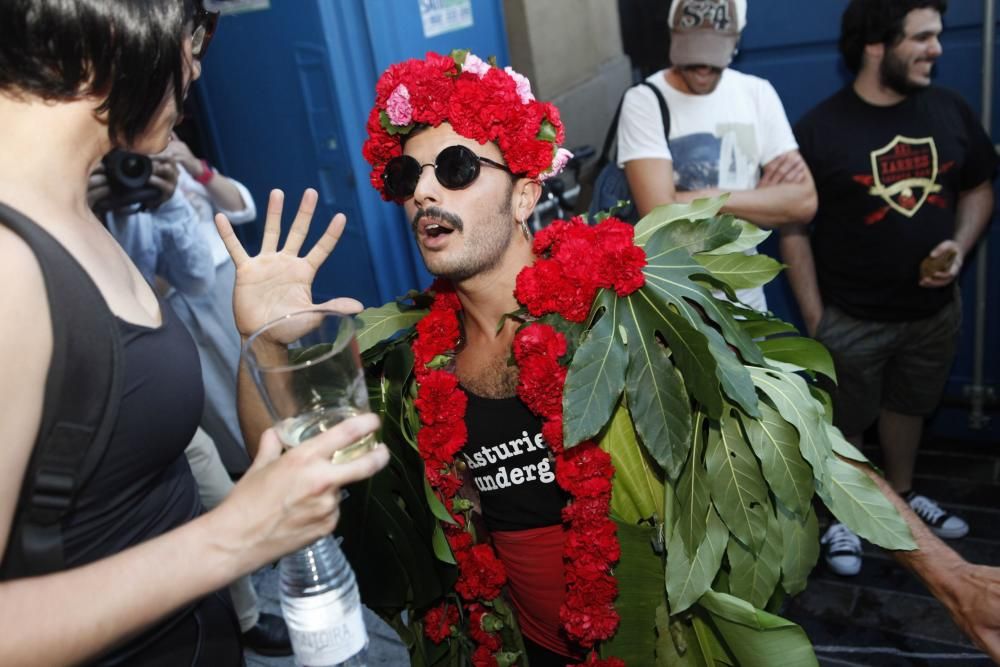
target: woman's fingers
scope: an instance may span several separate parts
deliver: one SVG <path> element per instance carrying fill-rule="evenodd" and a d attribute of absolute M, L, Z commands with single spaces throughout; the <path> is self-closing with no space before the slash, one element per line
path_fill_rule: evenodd
<path fill-rule="evenodd" d="M 329 430 L 309 440 L 307 445 L 299 445 L 314 452 L 321 458 L 330 460 L 336 451 L 344 448 L 358 441 L 377 430 L 380 422 L 377 416 L 372 413 L 366 413 L 344 420 Z"/>
<path fill-rule="evenodd" d="M 303 193 L 297 213 L 289 230 L 282 252 L 288 254 L 297 255 L 308 233 L 318 199 L 318 193 L 313 188 L 308 188 Z"/>
<path fill-rule="evenodd" d="M 250 259 L 237 236 L 236 236 L 232 226 L 227 217 L 223 213 L 218 213 L 215 217 L 215 224 L 218 232 L 228 252 L 237 268 Z"/>
<path fill-rule="evenodd" d="M 323 263 L 329 256 L 336 246 L 343 232 L 346 222 L 346 218 L 342 213 L 338 213 L 333 218 L 324 233 L 309 252 L 306 256 L 306 259 L 314 269 L 318 270 Z"/>
<path fill-rule="evenodd" d="M 262 435 L 259 442 L 257 453 L 252 462 L 250 470 L 256 470 L 264 467 L 276 460 L 280 457 L 282 450 L 282 445 L 274 429 L 267 429 Z"/>
<path fill-rule="evenodd" d="M 265 221 L 265 226 L 261 246 L 261 253 L 269 253 L 276 252 L 281 230 L 281 217 L 284 199 L 284 193 L 278 189 L 273 189 L 270 193 Z"/>
<path fill-rule="evenodd" d="M 364 308 L 363 304 L 359 301 L 355 299 L 347 297 L 336 297 L 320 305 L 321 308 L 334 310 L 343 314 L 353 315 L 361 312 Z"/>

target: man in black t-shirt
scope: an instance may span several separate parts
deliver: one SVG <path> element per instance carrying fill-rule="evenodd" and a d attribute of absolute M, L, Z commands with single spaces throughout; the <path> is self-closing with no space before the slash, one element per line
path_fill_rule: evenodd
<path fill-rule="evenodd" d="M 937 407 L 954 357 L 961 319 L 960 302 L 955 280 L 964 260 L 988 224 L 993 205 L 992 181 L 996 159 L 991 141 L 966 103 L 954 92 L 931 86 L 931 69 L 942 51 L 939 39 L 946 0 L 852 0 L 843 17 L 840 49 L 856 80 L 809 112 L 794 128 L 800 149 L 812 171 L 820 200 L 810 235 L 804 226 L 782 227 L 781 251 L 808 331 L 831 350 L 839 380 L 833 420 L 856 445 L 866 428 L 878 420 L 887 480 L 937 535 L 947 538 L 964 537 L 969 525 L 912 489 L 913 467 L 925 417 Z M 861 566 L 861 541 L 843 525 L 835 522 L 823 537 L 827 562 L 838 574 L 855 575 Z"/>

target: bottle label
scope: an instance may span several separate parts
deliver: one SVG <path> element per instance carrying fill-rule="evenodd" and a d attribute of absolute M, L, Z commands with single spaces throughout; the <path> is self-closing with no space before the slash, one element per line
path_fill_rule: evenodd
<path fill-rule="evenodd" d="M 361 606 L 356 595 L 348 595 L 346 601 L 339 591 L 334 590 L 317 596 L 291 598 L 283 597 L 281 601 L 282 610 L 288 629 L 297 664 L 319 667 L 341 664 L 362 650 L 367 642 L 367 634 L 363 619 Z"/>

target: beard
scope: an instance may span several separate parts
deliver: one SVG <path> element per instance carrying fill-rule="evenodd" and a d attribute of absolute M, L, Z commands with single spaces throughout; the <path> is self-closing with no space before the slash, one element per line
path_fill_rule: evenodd
<path fill-rule="evenodd" d="M 881 84 L 901 95 L 906 96 L 924 89 L 929 85 L 912 81 L 909 75 L 909 65 L 906 61 L 899 57 L 891 50 L 887 50 L 880 64 L 879 75 Z"/>
<path fill-rule="evenodd" d="M 444 257 L 419 247 L 427 269 L 435 277 L 448 279 L 454 282 L 460 282 L 491 270 L 499 264 L 510 244 L 514 229 L 510 194 L 513 190 L 513 183 L 510 190 L 492 212 L 486 215 L 467 231 L 467 227 L 459 216 L 436 207 L 418 209 L 413 220 L 414 233 L 417 234 L 418 224 L 421 217 L 432 217 L 447 223 L 455 230 L 451 234 L 463 234 L 463 248 L 449 257 Z"/>

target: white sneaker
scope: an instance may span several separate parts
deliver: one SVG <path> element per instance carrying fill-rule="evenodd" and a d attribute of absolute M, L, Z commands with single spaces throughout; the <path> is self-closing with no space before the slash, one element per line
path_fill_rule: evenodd
<path fill-rule="evenodd" d="M 906 495 L 907 502 L 913 510 L 928 526 L 937 536 L 946 539 L 956 539 L 964 537 L 969 531 L 969 526 L 965 521 L 941 508 L 936 502 L 924 496 L 912 492 Z"/>
<path fill-rule="evenodd" d="M 862 561 L 862 547 L 860 538 L 845 525 L 835 521 L 829 527 L 819 542 L 824 546 L 824 555 L 826 563 L 837 574 L 843 576 L 855 576 L 860 572 Z"/>

